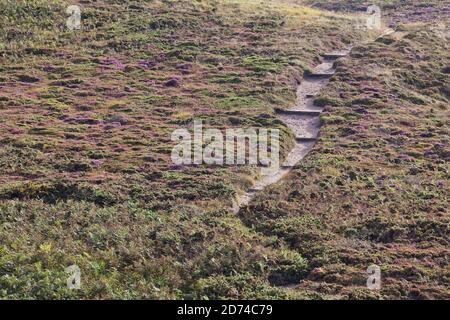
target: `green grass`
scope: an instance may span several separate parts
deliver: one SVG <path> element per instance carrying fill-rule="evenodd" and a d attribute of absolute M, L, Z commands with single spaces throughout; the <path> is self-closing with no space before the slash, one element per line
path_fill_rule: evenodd
<path fill-rule="evenodd" d="M 450 84 L 446 73 L 446 40 L 428 24 L 402 26 L 403 36 L 386 37 L 392 41 L 381 40 L 354 48 L 351 57 L 339 62 L 338 72 L 317 100 L 325 107 L 319 141 L 312 151 L 287 179 L 258 196 L 241 214 L 244 223 L 267 236 L 277 236 L 308 261 L 307 271 L 297 290 L 318 293 L 325 297 L 329 296 L 352 299 L 380 298 L 385 299 L 448 299 L 448 228 L 450 221 L 448 206 L 449 196 L 449 97 L 446 93 Z M 378 264 L 382 270 L 382 287 L 380 292 L 372 292 L 365 288 L 365 269 L 372 264 Z"/>
<path fill-rule="evenodd" d="M 256 1 L 110 1 L 82 2 L 82 30 L 71 32 L 65 28 L 67 1 L 1 1 L 0 15 L 7 19 L 0 25 L 0 63 L 3 83 L 0 95 L 0 180 L 0 298 L 66 298 L 281 298 L 304 297 L 272 287 L 270 279 L 301 279 L 306 263 L 300 255 L 287 249 L 277 250 L 283 243 L 248 230 L 231 211 L 233 199 L 258 175 L 253 167 L 172 167 L 170 134 L 175 128 L 190 127 L 193 118 L 202 118 L 206 126 L 215 128 L 272 126 L 283 131 L 282 151 L 286 153 L 293 136 L 272 113 L 275 107 L 292 105 L 295 100 L 294 76 L 315 63 L 321 51 L 345 46 L 364 36 L 347 28 L 353 21 L 328 14 L 317 21 L 320 12 L 285 2 L 266 4 Z M 76 263 L 82 271 L 82 290 L 67 290 L 64 269 Z M 181 78 L 179 87 L 166 87 L 165 82 L 174 76 Z M 176 65 L 190 62 L 191 68 L 182 71 Z"/>
<path fill-rule="evenodd" d="M 444 267 L 447 252 L 448 152 L 448 83 L 442 43 L 418 30 L 403 39 L 356 48 L 353 62 L 341 62 L 339 77 L 317 101 L 332 108 L 323 115 L 322 141 L 286 183 L 269 190 L 238 216 L 231 212 L 233 200 L 258 177 L 255 167 L 173 166 L 170 159 L 172 130 L 190 127 L 194 118 L 201 118 L 207 128 L 266 127 L 281 129 L 283 155 L 293 143 L 293 135 L 272 112 L 277 107 L 287 108 L 296 102 L 295 83 L 299 76 L 319 62 L 319 54 L 372 39 L 372 35 L 355 28 L 355 16 L 321 11 L 299 5 L 297 1 L 222 0 L 144 1 L 82 1 L 82 30 L 71 32 L 65 28 L 65 8 L 74 2 L 54 0 L 1 1 L 0 5 L 0 82 L 0 298 L 55 299 L 77 298 L 84 299 L 204 299 L 208 298 L 287 299 L 392 297 L 443 296 L 443 285 L 449 279 Z M 381 264 L 386 277 L 394 280 L 379 295 L 362 289 L 348 289 L 364 280 L 360 273 L 373 260 Z M 74 263 L 81 268 L 81 290 L 67 290 L 65 269 Z M 368 77 L 364 67 L 375 63 L 390 77 Z M 380 90 L 378 96 L 361 84 L 366 80 Z M 279 285 L 302 282 L 302 288 L 286 289 Z M 165 82 L 178 76 L 179 86 L 167 87 Z M 383 249 L 385 245 L 399 242 L 399 248 Z M 424 58 L 415 63 L 416 53 Z M 187 70 L 178 66 L 189 63 Z"/>

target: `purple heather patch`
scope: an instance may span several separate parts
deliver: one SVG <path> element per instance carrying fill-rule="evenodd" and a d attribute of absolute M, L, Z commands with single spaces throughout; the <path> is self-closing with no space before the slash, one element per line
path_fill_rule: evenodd
<path fill-rule="evenodd" d="M 139 66 L 145 69 L 149 69 L 154 67 L 156 66 L 158 62 L 151 60 L 140 60 L 138 63 Z"/>
<path fill-rule="evenodd" d="M 116 69 L 120 70 L 124 70 L 125 68 L 125 64 L 122 63 L 119 59 L 115 58 L 107 57 L 102 57 L 104 58 L 99 58 L 98 60 L 101 65 L 111 65 L 115 67 Z"/>
<path fill-rule="evenodd" d="M 91 163 L 92 165 L 98 167 L 102 165 L 104 161 L 103 160 L 95 159 L 96 160 L 92 160 Z"/>
<path fill-rule="evenodd" d="M 20 134 L 24 132 L 22 129 L 17 128 L 13 128 L 8 131 L 12 134 Z"/>
<path fill-rule="evenodd" d="M 179 86 L 181 81 L 182 81 L 182 77 L 180 76 L 172 76 L 167 82 L 166 80 L 165 86 L 170 87 L 175 87 Z"/>
<path fill-rule="evenodd" d="M 65 122 L 72 123 L 82 124 L 93 125 L 102 124 L 103 122 L 103 120 L 96 119 L 87 117 L 69 117 L 64 119 Z"/>

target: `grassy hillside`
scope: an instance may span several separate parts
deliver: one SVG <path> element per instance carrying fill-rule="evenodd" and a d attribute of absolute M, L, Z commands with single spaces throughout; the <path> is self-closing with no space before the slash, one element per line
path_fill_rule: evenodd
<path fill-rule="evenodd" d="M 308 290 L 321 293 L 324 297 L 357 298 L 448 299 L 450 198 L 449 171 L 450 149 L 449 114 L 449 33 L 427 24 L 400 25 L 395 34 L 378 39 L 375 43 L 355 47 L 350 57 L 338 62 L 337 76 L 333 77 L 326 91 L 315 102 L 326 107 L 319 141 L 310 154 L 285 181 L 271 188 L 257 198 L 241 215 L 245 222 L 266 235 L 281 238 L 308 261 L 308 271 L 303 282 L 293 290 Z M 366 268 L 372 264 L 380 265 L 382 273 L 382 287 L 380 292 L 366 290 Z"/>
<path fill-rule="evenodd" d="M 11 1 L 0 1 L 0 15 L 7 19 L 0 27 L 0 296 L 4 298 L 159 298 L 222 297 L 235 298 L 288 297 L 287 293 L 270 286 L 267 279 L 274 271 L 299 280 L 305 269 L 304 259 L 297 253 L 286 249 L 275 239 L 249 231 L 230 210 L 233 199 L 256 178 L 256 169 L 249 167 L 172 166 L 170 134 L 174 129 L 188 127 L 194 118 L 203 118 L 206 126 L 215 128 L 268 126 L 282 129 L 285 150 L 293 137 L 272 112 L 275 107 L 286 107 L 295 102 L 295 84 L 303 72 L 315 64 L 323 51 L 343 47 L 360 40 L 363 34 L 352 29 L 352 19 L 283 2 L 264 3 L 255 1 L 82 1 L 82 30 L 69 31 L 65 26 L 67 2 L 55 0 Z M 82 290 L 67 290 L 65 268 L 76 263 L 82 270 Z"/>
<path fill-rule="evenodd" d="M 312 1 L 289 0 L 267 1 L 245 0 L 93 0 L 73 1 L 51 0 L 0 0 L 0 227 L 0 298 L 81 298 L 162 299 L 263 298 L 298 299 L 390 297 L 410 298 L 445 297 L 448 284 L 449 163 L 448 100 L 448 34 L 434 25 L 418 24 L 401 27 L 395 35 L 368 45 L 375 35 L 356 27 L 354 11 L 364 9 L 365 1 L 339 1 L 339 7 L 324 5 L 325 1 Z M 326 106 L 320 140 L 306 160 L 283 182 L 267 190 L 237 215 L 231 211 L 234 200 L 259 177 L 255 167 L 174 166 L 170 158 L 172 130 L 191 127 L 193 119 L 203 119 L 206 128 L 265 127 L 281 129 L 283 155 L 293 145 L 293 135 L 275 115 L 274 108 L 286 108 L 296 103 L 295 89 L 303 74 L 317 64 L 321 53 L 342 48 L 358 43 L 351 57 L 339 62 L 338 73 L 316 102 Z M 415 7 L 429 11 L 418 20 L 445 19 L 445 6 L 439 1 L 428 1 L 437 11 L 427 9 L 414 0 L 401 2 L 403 10 L 395 10 L 400 2 L 393 0 L 384 12 L 393 24 L 416 20 Z M 380 293 L 364 289 L 368 263 L 380 264 L 383 274 L 383 288 Z M 66 28 L 66 8 L 76 2 L 82 7 L 82 29 L 71 31 Z M 67 289 L 65 268 L 73 264 L 81 267 L 81 290 Z M 339 9 L 339 14 L 323 10 Z"/>

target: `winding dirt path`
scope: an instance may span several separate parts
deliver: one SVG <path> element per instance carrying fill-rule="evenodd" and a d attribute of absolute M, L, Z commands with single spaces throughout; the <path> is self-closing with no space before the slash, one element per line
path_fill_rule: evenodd
<path fill-rule="evenodd" d="M 294 147 L 290 152 L 281 166 L 273 175 L 264 176 L 256 182 L 254 186 L 239 198 L 234 208 L 236 212 L 242 207 L 248 204 L 256 194 L 268 186 L 278 182 L 290 172 L 296 164 L 300 162 L 309 152 L 315 144 L 320 128 L 320 115 L 323 109 L 314 105 L 314 101 L 320 90 L 328 84 L 329 80 L 334 74 L 335 70 L 333 66 L 334 62 L 339 58 L 347 56 L 350 50 L 344 50 L 328 53 L 323 55 L 323 62 L 314 68 L 313 72 L 305 77 L 297 89 L 297 103 L 291 109 L 280 109 L 276 110 L 278 117 L 294 132 L 296 139 L 296 143 Z"/>
<path fill-rule="evenodd" d="M 294 147 L 290 152 L 281 166 L 273 175 L 264 176 L 256 182 L 254 186 L 239 198 L 232 209 L 237 213 L 243 207 L 249 204 L 256 194 L 262 191 L 266 187 L 278 182 L 290 172 L 296 164 L 300 162 L 309 152 L 315 144 L 317 139 L 320 128 L 320 115 L 324 109 L 314 105 L 314 100 L 321 90 L 329 83 L 329 79 L 333 76 L 335 72 L 334 63 L 337 59 L 345 57 L 351 52 L 351 46 L 349 49 L 330 52 L 322 55 L 322 63 L 315 67 L 312 73 L 305 76 L 297 90 L 297 103 L 291 109 L 280 109 L 276 110 L 278 117 L 294 132 L 296 139 L 296 143 Z M 385 28 L 375 40 L 388 35 L 396 36 L 400 34 L 391 28 Z"/>

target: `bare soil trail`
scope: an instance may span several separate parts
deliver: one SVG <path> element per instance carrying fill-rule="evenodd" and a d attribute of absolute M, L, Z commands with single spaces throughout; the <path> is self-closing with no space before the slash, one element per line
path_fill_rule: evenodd
<path fill-rule="evenodd" d="M 255 195 L 266 187 L 279 181 L 289 173 L 295 165 L 301 161 L 309 152 L 316 142 L 320 128 L 320 114 L 324 109 L 314 105 L 314 101 L 320 90 L 328 84 L 329 80 L 335 73 L 334 62 L 338 59 L 347 56 L 351 49 L 346 50 L 331 52 L 323 55 L 323 62 L 315 67 L 311 73 L 305 76 L 297 89 L 297 102 L 291 109 L 280 109 L 276 110 L 278 116 L 293 132 L 296 138 L 296 142 L 294 148 L 290 152 L 281 166 L 274 174 L 265 176 L 256 182 L 254 186 L 238 199 L 238 201 L 234 208 L 236 212 L 242 207 L 248 204 Z"/>
<path fill-rule="evenodd" d="M 320 118 L 323 108 L 319 107 L 314 104 L 316 97 L 319 93 L 329 82 L 330 78 L 334 75 L 335 71 L 334 62 L 338 59 L 348 56 L 351 51 L 352 47 L 347 49 L 334 51 L 322 55 L 322 63 L 316 66 L 310 74 L 305 75 L 297 90 L 297 102 L 292 108 L 286 109 L 276 109 L 278 116 L 293 132 L 296 138 L 296 143 L 294 147 L 290 152 L 281 166 L 274 174 L 265 176 L 256 182 L 254 186 L 239 198 L 233 208 L 233 211 L 237 212 L 251 201 L 256 194 L 265 188 L 283 179 L 293 168 L 298 163 L 306 156 L 316 143 L 320 128 Z M 389 35 L 395 34 L 394 29 L 386 28 L 376 39 Z"/>

